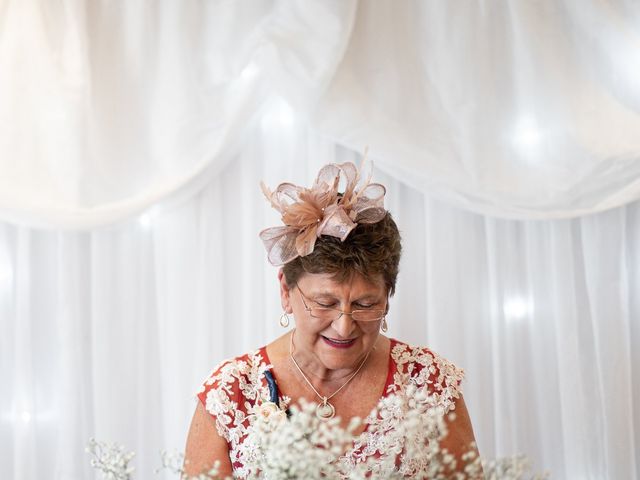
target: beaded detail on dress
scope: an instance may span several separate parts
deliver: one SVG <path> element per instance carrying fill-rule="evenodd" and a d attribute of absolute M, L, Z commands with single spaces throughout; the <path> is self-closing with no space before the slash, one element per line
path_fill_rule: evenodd
<path fill-rule="evenodd" d="M 214 369 L 200 389 L 197 395 L 209 413 L 214 417 L 218 433 L 227 441 L 230 459 L 234 469 L 234 477 L 241 478 L 248 476 L 245 459 L 252 454 L 243 449 L 250 417 L 262 403 L 270 400 L 268 385 L 264 377 L 264 371 L 272 369 L 264 347 L 251 354 L 247 354 L 224 362 Z M 455 401 L 462 393 L 461 387 L 464 371 L 425 347 L 413 347 L 392 339 L 388 374 L 381 402 L 385 404 L 386 410 L 392 409 L 390 394 L 402 394 L 409 385 L 427 389 L 434 407 L 442 408 L 446 414 L 455 408 Z M 362 462 L 372 456 L 379 456 L 391 450 L 388 440 L 389 434 L 402 420 L 402 414 L 399 410 L 396 414 L 382 418 L 376 414 L 370 414 L 365 420 L 367 427 L 354 443 L 354 448 L 340 460 L 348 466 Z M 403 465 L 400 458 L 399 471 L 409 474 L 413 467 L 409 465 Z M 282 397 L 280 407 L 286 409 L 290 401 L 288 397 Z"/>

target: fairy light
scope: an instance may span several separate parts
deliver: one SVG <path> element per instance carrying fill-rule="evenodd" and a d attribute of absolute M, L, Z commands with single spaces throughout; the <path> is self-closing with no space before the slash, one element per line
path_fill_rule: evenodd
<path fill-rule="evenodd" d="M 150 213 L 145 213 L 139 217 L 138 222 L 141 227 L 145 229 L 149 229 L 151 225 L 152 221 L 152 218 Z"/>
<path fill-rule="evenodd" d="M 281 99 L 274 99 L 262 116 L 261 123 L 262 128 L 266 130 L 275 130 L 280 132 L 284 129 L 288 130 L 293 126 L 295 119 L 294 111 L 288 103 Z"/>
<path fill-rule="evenodd" d="M 523 297 L 515 296 L 507 299 L 504 303 L 503 308 L 504 316 L 507 321 L 519 321 L 531 316 L 533 313 L 533 302 L 529 299 Z"/>
<path fill-rule="evenodd" d="M 156 206 L 147 210 L 141 215 L 139 216 L 137 220 L 140 227 L 146 230 L 151 229 L 155 220 L 159 216 L 160 212 L 160 207 Z"/>
<path fill-rule="evenodd" d="M 239 79 L 243 82 L 249 82 L 256 77 L 259 70 L 258 66 L 255 63 L 251 62 L 244 67 L 239 76 Z"/>
<path fill-rule="evenodd" d="M 538 125 L 538 123 L 533 117 L 527 116 L 523 116 L 517 122 L 513 132 L 513 142 L 516 147 L 517 148 L 524 153 L 528 153 L 535 149 L 540 143 L 542 138 L 542 134 Z"/>

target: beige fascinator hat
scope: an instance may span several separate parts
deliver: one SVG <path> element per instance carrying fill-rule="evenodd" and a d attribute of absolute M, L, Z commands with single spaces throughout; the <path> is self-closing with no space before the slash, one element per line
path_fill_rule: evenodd
<path fill-rule="evenodd" d="M 282 183 L 272 192 L 261 182 L 262 190 L 274 209 L 281 213 L 284 226 L 272 227 L 261 231 L 259 235 L 265 245 L 269 262 L 275 266 L 283 265 L 300 256 L 305 256 L 313 252 L 316 239 L 322 235 L 329 235 L 344 241 L 357 224 L 367 224 L 376 223 L 383 219 L 386 213 L 384 206 L 385 187 L 377 183 L 370 183 L 371 174 L 359 185 L 360 173 L 354 163 L 348 162 L 340 164 L 328 164 L 321 168 L 312 187 L 307 188 L 288 183 Z M 346 185 L 343 192 L 337 191 L 343 178 Z"/>

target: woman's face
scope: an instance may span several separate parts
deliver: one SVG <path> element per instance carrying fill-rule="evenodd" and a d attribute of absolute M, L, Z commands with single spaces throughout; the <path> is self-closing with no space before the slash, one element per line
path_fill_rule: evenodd
<path fill-rule="evenodd" d="M 354 368 L 373 347 L 379 335 L 381 320 L 364 322 L 354 321 L 351 316 L 343 314 L 336 320 L 323 320 L 312 317 L 305 307 L 305 302 L 308 307 L 330 307 L 346 312 L 371 309 L 387 310 L 387 291 L 381 274 L 366 279 L 360 275 L 355 274 L 343 283 L 339 283 L 332 279 L 331 274 L 304 274 L 293 288 L 289 289 L 280 271 L 281 297 L 284 310 L 288 313 L 293 313 L 296 325 L 295 346 L 297 356 L 306 356 L 308 361 L 321 364 L 316 367 L 332 370 L 349 369 Z"/>

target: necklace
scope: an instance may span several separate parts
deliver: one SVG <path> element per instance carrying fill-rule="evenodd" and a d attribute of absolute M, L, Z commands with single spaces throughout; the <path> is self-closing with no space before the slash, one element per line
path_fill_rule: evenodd
<path fill-rule="evenodd" d="M 328 401 L 337 394 L 357 375 L 364 365 L 372 351 L 370 350 L 354 373 L 350 375 L 346 382 L 330 395 L 326 396 L 321 395 L 316 389 L 304 373 L 295 359 L 293 355 L 294 348 L 293 341 L 294 329 L 291 334 L 289 351 L 290 357 L 298 371 L 313 391 L 320 399 L 322 403 L 319 403 L 316 408 L 316 416 L 322 420 L 327 420 L 333 418 L 335 415 L 335 407 Z"/>

